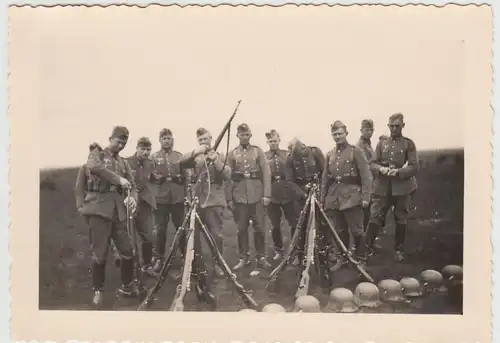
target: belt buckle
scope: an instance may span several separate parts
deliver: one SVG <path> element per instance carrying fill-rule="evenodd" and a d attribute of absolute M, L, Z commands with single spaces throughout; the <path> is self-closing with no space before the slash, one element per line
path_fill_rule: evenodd
<path fill-rule="evenodd" d="M 336 176 L 335 179 L 337 183 L 340 183 L 342 179 L 342 177 L 340 176 Z"/>
<path fill-rule="evenodd" d="M 165 181 L 166 180 L 168 182 L 172 182 L 173 178 L 171 177 L 166 177 Z"/>
<path fill-rule="evenodd" d="M 281 176 L 274 176 L 274 179 L 277 180 L 281 180 Z"/>
<path fill-rule="evenodd" d="M 251 176 L 251 174 L 247 172 L 246 171 L 243 175 L 245 179 L 249 179 Z"/>

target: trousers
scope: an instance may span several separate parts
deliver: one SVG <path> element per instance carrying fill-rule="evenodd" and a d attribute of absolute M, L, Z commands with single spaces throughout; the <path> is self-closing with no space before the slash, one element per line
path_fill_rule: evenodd
<path fill-rule="evenodd" d="M 254 244 L 257 258 L 265 257 L 265 234 L 264 230 L 265 210 L 263 204 L 260 202 L 252 204 L 235 203 L 233 216 L 234 214 L 238 229 L 238 247 L 240 258 L 246 258 L 250 255 L 249 244 L 249 220 L 251 219 L 253 223 L 253 232 Z"/>
<path fill-rule="evenodd" d="M 277 204 L 273 203 L 269 204 L 267 211 L 271 223 L 272 229 L 272 237 L 276 252 L 277 251 L 283 251 L 283 240 L 281 228 L 281 224 L 282 210 L 286 220 L 291 228 L 291 238 L 294 233 L 297 220 L 297 203 L 294 201 L 283 204 Z"/>

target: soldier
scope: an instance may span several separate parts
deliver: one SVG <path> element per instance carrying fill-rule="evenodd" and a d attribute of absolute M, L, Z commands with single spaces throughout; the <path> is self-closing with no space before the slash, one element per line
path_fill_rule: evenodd
<path fill-rule="evenodd" d="M 272 181 L 271 190 L 271 202 L 268 208 L 268 215 L 271 222 L 272 230 L 272 237 L 276 252 L 272 260 L 278 260 L 282 259 L 284 250 L 283 245 L 283 240 L 281 230 L 281 211 L 283 210 L 284 215 L 291 229 L 291 236 L 293 236 L 297 219 L 297 200 L 296 195 L 292 188 L 292 170 L 286 165 L 287 151 L 279 149 L 280 139 L 278 132 L 274 129 L 266 134 L 267 142 L 270 148 L 265 154 L 267 160 L 271 170 L 271 177 Z"/>
<path fill-rule="evenodd" d="M 129 164 L 118 154 L 127 144 L 129 132 L 127 128 L 120 126 L 113 128 L 108 147 L 101 151 L 94 149 L 89 155 L 86 167 L 90 172 L 95 183 L 95 198 L 86 200 L 78 209 L 81 214 L 88 217 L 91 240 L 91 247 L 93 258 L 92 278 L 94 295 L 92 303 L 97 306 L 102 304 L 106 262 L 110 241 L 113 240 L 121 256 L 121 272 L 122 286 L 117 290 L 120 295 L 133 296 L 138 294 L 137 284 L 133 282 L 134 270 L 132 249 L 127 230 L 127 206 L 133 213 L 137 205 L 137 194 L 134 180 Z M 126 189 L 130 190 L 130 196 L 126 196 Z"/>
<path fill-rule="evenodd" d="M 219 251 L 223 254 L 223 238 L 222 234 L 223 226 L 223 213 L 226 205 L 225 186 L 225 182 L 231 180 L 231 169 L 226 163 L 224 157 L 212 149 L 212 135 L 204 128 L 199 128 L 196 132 L 196 136 L 200 147 L 189 153 L 183 155 L 180 161 L 181 165 L 186 168 L 193 168 L 196 179 L 194 186 L 194 194 L 199 198 L 199 212 L 200 218 L 214 237 Z M 196 229 L 196 253 L 201 254 L 201 244 L 200 230 Z M 224 276 L 222 269 L 215 263 L 214 268 L 217 276 Z"/>
<path fill-rule="evenodd" d="M 414 179 L 419 167 L 418 163 L 416 146 L 412 140 L 403 136 L 402 131 L 405 125 L 404 118 L 400 112 L 391 116 L 388 124 L 391 134 L 390 138 L 379 141 L 375 150 L 370 165 L 375 177 L 373 191 L 370 220 L 367 231 L 367 245 L 370 250 L 389 209 L 393 205 L 396 225 L 395 236 L 395 260 L 400 261 L 404 258 L 403 251 L 406 232 L 408 210 L 410 194 L 415 191 L 416 185 Z"/>
<path fill-rule="evenodd" d="M 98 185 L 96 177 L 90 173 L 89 169 L 88 169 L 85 164 L 80 167 L 78 171 L 75 190 L 76 202 L 76 208 L 80 210 L 84 203 L 95 199 Z M 111 247 L 115 266 L 119 268 L 120 266 L 120 256 L 117 250 L 113 241 L 111 241 Z M 94 142 L 89 145 L 89 154 L 95 149 L 102 151 L 102 147 L 98 143 Z M 83 215 L 86 224 L 88 227 L 88 217 Z M 90 241 L 91 239 L 90 235 L 89 237 Z"/>
<path fill-rule="evenodd" d="M 266 253 L 264 224 L 265 218 L 265 209 L 271 201 L 271 188 L 270 169 L 263 151 L 260 147 L 250 144 L 250 140 L 252 136 L 249 126 L 244 122 L 237 127 L 237 136 L 240 142 L 239 146 L 230 152 L 228 156 L 228 163 L 232 171 L 232 181 L 229 187 L 227 203 L 229 208 L 232 210 L 238 227 L 238 246 L 240 257 L 239 262 L 235 265 L 234 270 L 239 270 L 250 263 L 249 254 L 249 239 L 248 235 L 249 219 L 252 219 L 254 235 L 254 245 L 256 250 L 257 260 L 257 266 L 268 270 L 271 266 L 267 260 Z"/>
<path fill-rule="evenodd" d="M 351 234 L 354 240 L 354 247 L 359 259 L 364 259 L 364 237 L 363 222 L 364 214 L 363 209 L 369 206 L 370 195 L 373 179 L 366 156 L 361 148 L 349 144 L 347 140 L 348 131 L 345 125 L 339 121 L 335 121 L 331 126 L 331 134 L 337 146 L 326 154 L 326 166 L 322 175 L 321 192 L 321 202 L 325 211 L 345 246 L 349 248 L 349 239 Z M 340 252 L 337 257 L 338 263 L 336 267 L 340 267 L 348 262 L 344 253 Z"/>
<path fill-rule="evenodd" d="M 146 137 L 141 137 L 137 142 L 136 153 L 127 159 L 132 171 L 139 194 L 139 199 L 137 211 L 135 217 L 135 225 L 137 233 L 141 241 L 142 263 L 141 271 L 151 276 L 155 275 L 152 265 L 152 257 L 153 241 L 151 236 L 152 232 L 152 223 L 154 210 L 156 209 L 156 199 L 151 181 L 154 166 L 150 156 L 152 144 L 150 140 Z"/>
<path fill-rule="evenodd" d="M 153 182 L 156 186 L 156 201 L 157 207 L 154 213 L 156 240 L 154 248 L 155 262 L 154 270 L 157 272 L 161 269 L 163 263 L 166 247 L 166 243 L 167 227 L 171 218 L 176 230 L 181 226 L 185 215 L 184 202 L 188 185 L 190 181 L 189 171 L 181 166 L 179 162 L 182 156 L 180 152 L 173 150 L 174 142 L 174 138 L 170 129 L 165 128 L 160 131 L 159 138 L 161 149 L 152 155 L 152 159 L 154 164 L 153 175 Z M 181 239 L 181 248 L 185 245 L 185 240 Z"/>
<path fill-rule="evenodd" d="M 367 162 L 371 160 L 373 153 L 373 149 L 371 143 L 371 138 L 373 134 L 374 129 L 374 125 L 372 120 L 368 119 L 363 119 L 361 125 L 361 135 L 356 146 L 362 149 L 365 154 Z M 368 206 L 364 208 L 364 225 L 363 227 L 365 230 L 368 225 L 370 214 L 370 207 Z"/>
<path fill-rule="evenodd" d="M 307 145 L 295 138 L 290 142 L 292 151 L 287 158 L 287 165 L 292 171 L 292 178 L 301 195 L 298 201 L 299 205 L 298 207 L 297 218 L 304 207 L 307 195 L 306 185 L 310 183 L 316 183 L 320 184 L 322 175 L 325 165 L 325 158 L 322 152 L 319 148 Z M 321 279 L 322 287 L 330 287 L 332 279 L 330 273 L 338 267 L 338 261 L 336 260 L 335 247 L 332 240 L 332 234 L 329 228 L 322 221 L 318 212 L 316 220 L 318 227 L 318 234 L 317 247 L 319 251 L 318 257 L 322 276 Z M 303 258 L 304 253 L 303 251 L 305 244 L 305 236 L 301 235 L 299 239 L 297 253 L 292 262 L 295 266 L 299 265 Z M 307 215 L 304 220 L 307 222 Z M 319 195 L 318 200 L 321 200 Z"/>

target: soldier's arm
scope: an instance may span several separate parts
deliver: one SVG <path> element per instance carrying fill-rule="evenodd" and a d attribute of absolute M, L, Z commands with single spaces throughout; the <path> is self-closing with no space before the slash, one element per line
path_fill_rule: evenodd
<path fill-rule="evenodd" d="M 78 209 L 83 206 L 84 201 L 85 197 L 86 183 L 86 178 L 85 167 L 81 166 L 78 171 L 75 188 L 76 208 Z"/>
<path fill-rule="evenodd" d="M 320 171 L 320 175 L 322 175 L 325 168 L 325 157 L 323 153 L 320 148 L 315 147 L 314 150 L 314 156 L 316 160 L 317 165 Z"/>
<path fill-rule="evenodd" d="M 120 185 L 121 176 L 107 168 L 101 160 L 101 153 L 96 149 L 89 154 L 86 166 L 90 171 L 92 173 L 111 183 L 115 185 Z"/>
<path fill-rule="evenodd" d="M 257 148 L 259 163 L 262 174 L 263 192 L 263 197 L 271 197 L 271 174 L 270 167 L 263 151 L 261 148 Z"/>
<path fill-rule="evenodd" d="M 229 166 L 229 162 L 227 158 L 227 161 L 225 157 L 223 154 L 219 154 L 219 162 L 220 162 L 222 167 L 223 167 L 221 171 L 222 177 L 224 181 L 228 181 L 231 180 L 231 167 Z"/>
<path fill-rule="evenodd" d="M 294 182 L 296 181 L 296 177 L 294 168 L 293 167 L 293 161 L 292 154 L 291 156 L 290 154 L 286 156 L 285 165 L 286 169 L 288 169 L 290 173 L 291 177 L 291 181 Z"/>
<path fill-rule="evenodd" d="M 372 173 L 370 169 L 368 161 L 364 152 L 360 147 L 356 147 L 354 153 L 354 157 L 361 179 L 361 183 L 362 201 L 370 202 L 370 195 L 372 190 L 373 178 Z"/>
<path fill-rule="evenodd" d="M 294 182 L 294 174 L 293 169 L 291 163 L 289 163 L 289 156 L 287 155 L 286 154 L 285 158 L 283 170 L 285 180 Z"/>
<path fill-rule="evenodd" d="M 381 156 L 382 144 L 382 143 L 383 142 L 379 141 L 369 162 L 369 164 L 370 168 L 374 175 L 378 175 L 380 170 L 382 167 L 379 162 Z"/>
<path fill-rule="evenodd" d="M 231 174 L 234 164 L 234 159 L 233 154 L 231 151 L 228 153 L 227 160 L 227 164 L 230 168 L 230 172 L 229 179 L 224 182 L 224 191 L 226 199 L 226 202 L 233 201 L 233 197 L 232 190 L 233 184 L 231 178 Z"/>
<path fill-rule="evenodd" d="M 129 163 L 125 160 L 124 159 L 125 169 L 125 177 L 129 182 L 131 186 L 130 192 L 130 196 L 134 198 L 137 203 L 138 200 L 138 194 L 137 185 L 135 181 L 135 179 L 133 175 L 132 170 Z"/>
<path fill-rule="evenodd" d="M 325 158 L 325 166 L 322 173 L 321 177 L 320 194 L 320 203 L 322 203 L 323 205 L 328 189 L 329 178 L 328 175 L 328 168 L 327 166 L 329 165 L 330 153 L 327 153 L 326 157 Z"/>
<path fill-rule="evenodd" d="M 417 150 L 415 144 L 412 140 L 408 139 L 407 163 L 407 165 L 398 170 L 397 176 L 401 178 L 406 179 L 416 175 L 419 169 Z"/>
<path fill-rule="evenodd" d="M 179 161 L 181 168 L 194 168 L 196 163 L 195 158 L 194 151 L 191 151 L 191 152 L 184 154 L 181 156 Z"/>

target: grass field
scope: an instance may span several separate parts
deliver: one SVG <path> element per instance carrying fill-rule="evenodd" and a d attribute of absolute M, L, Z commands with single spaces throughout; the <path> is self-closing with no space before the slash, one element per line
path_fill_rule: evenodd
<path fill-rule="evenodd" d="M 439 269 L 448 264 L 462 265 L 463 253 L 463 197 L 464 181 L 463 150 L 448 151 L 426 152 L 420 153 L 421 170 L 418 176 L 419 188 L 413 199 L 417 209 L 412 213 L 407 236 L 407 259 L 402 263 L 394 263 L 392 259 L 393 235 L 393 225 L 389 221 L 385 235 L 378 241 L 386 249 L 369 264 L 369 273 L 377 280 L 388 278 L 398 279 L 404 276 L 417 277 L 423 269 Z M 91 296 L 91 261 L 88 249 L 87 227 L 76 211 L 73 190 L 77 168 L 51 170 L 41 170 L 40 178 L 39 309 L 87 309 Z M 296 272 L 291 268 L 283 274 L 283 286 L 278 295 L 272 296 L 265 291 L 266 280 L 263 275 L 252 277 L 248 276 L 249 270 L 241 273 L 237 276 L 243 284 L 254 291 L 254 296 L 260 304 L 276 302 L 288 309 L 293 308 L 293 297 L 297 284 Z M 130 300 L 116 299 L 113 292 L 119 285 L 119 271 L 109 260 L 106 278 L 106 309 L 129 310 L 136 308 L 137 303 Z M 226 279 L 215 279 L 212 284 L 218 300 L 219 311 L 237 311 L 245 306 Z M 228 213 L 224 228 L 225 245 L 224 256 L 232 267 L 237 260 L 236 226 Z M 176 285 L 174 280 L 168 279 L 158 295 L 159 300 L 153 305 L 152 310 L 168 310 Z M 406 312 L 461 313 L 461 308 L 453 303 L 433 301 L 432 309 L 410 309 Z M 346 269 L 337 273 L 334 282 L 336 287 L 347 287 L 354 291 L 357 280 L 354 270 Z M 204 310 L 198 303 L 195 294 L 188 294 L 185 301 L 186 311 Z M 328 290 L 322 290 L 313 283 L 310 293 L 316 296 L 324 306 L 328 301 Z M 273 253 L 269 232 L 267 238 L 270 257 Z M 288 227 L 284 224 L 283 231 L 286 241 L 289 237 Z M 173 228 L 169 227 L 168 245 L 171 241 Z M 149 286 L 155 280 L 145 280 Z"/>

